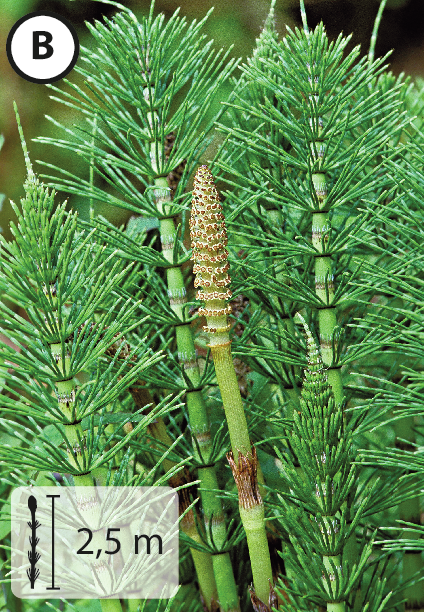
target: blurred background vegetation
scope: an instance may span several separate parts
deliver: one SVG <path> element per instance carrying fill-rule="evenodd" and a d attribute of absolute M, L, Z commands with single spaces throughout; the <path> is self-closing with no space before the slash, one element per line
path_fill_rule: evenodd
<path fill-rule="evenodd" d="M 23 182 L 25 178 L 25 167 L 12 105 L 13 99 L 17 102 L 32 161 L 39 159 L 76 171 L 76 159 L 69 160 L 67 154 L 59 149 L 30 142 L 33 137 L 42 136 L 64 137 L 45 117 L 47 113 L 63 124 L 72 124 L 82 120 L 74 111 L 50 99 L 51 91 L 47 86 L 28 82 L 16 74 L 9 65 L 5 49 L 7 35 L 14 23 L 22 16 L 33 11 L 46 10 L 56 12 L 70 21 L 77 30 L 81 46 L 88 46 L 93 43 L 84 22 L 112 16 L 117 9 L 109 5 L 91 0 L 0 0 L 1 17 L 0 24 L 0 132 L 6 138 L 0 157 L 0 191 L 7 195 L 0 214 L 0 225 L 5 236 L 10 237 L 8 225 L 12 215 L 9 198 L 17 202 L 23 194 Z M 211 6 L 216 7 L 203 32 L 215 40 L 216 48 L 234 46 L 233 55 L 244 60 L 249 56 L 269 9 L 269 0 L 156 0 L 156 11 L 169 16 L 180 6 L 181 12 L 189 20 L 200 19 Z M 397 74 L 403 71 L 414 78 L 423 76 L 423 0 L 388 0 L 379 32 L 376 56 L 380 56 L 393 49 L 390 61 L 392 71 Z M 379 0 L 306 0 L 307 16 L 312 28 L 322 19 L 331 38 L 336 37 L 341 30 L 346 35 L 353 33 L 351 47 L 361 43 L 363 53 L 367 53 L 374 20 L 379 6 Z M 279 34 L 284 35 L 286 26 L 300 25 L 299 0 L 276 0 L 276 23 Z M 148 13 L 151 0 L 121 0 L 139 16 Z M 101 209 L 102 213 L 119 225 L 129 217 L 127 211 Z M 69 204 L 84 213 L 84 205 L 74 195 Z M 74 81 L 81 80 L 74 70 L 68 77 Z M 45 170 L 35 164 L 36 172 L 41 173 Z M 220 97 L 224 100 L 229 92 L 223 91 Z M 56 84 L 61 88 L 65 84 L 61 81 Z M 80 172 L 88 172 L 83 166 Z"/>

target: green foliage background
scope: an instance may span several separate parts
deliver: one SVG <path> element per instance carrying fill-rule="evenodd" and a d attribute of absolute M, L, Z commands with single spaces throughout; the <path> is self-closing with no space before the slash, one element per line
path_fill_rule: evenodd
<path fill-rule="evenodd" d="M 234 7 L 230 7 L 229 4 L 223 5 L 219 5 L 215 15 L 209 21 L 209 25 L 205 31 L 207 35 L 215 38 L 217 46 L 228 47 L 229 43 L 235 42 L 234 56 L 242 55 L 245 58 L 251 51 L 253 40 L 258 33 L 263 19 L 267 11 L 267 5 L 259 2 L 255 4 L 241 2 Z M 70 113 L 57 105 L 48 99 L 49 89 L 23 82 L 12 75 L 13 78 L 11 82 L 17 86 L 15 92 L 13 86 L 5 88 L 5 92 L 15 98 L 20 106 L 22 119 L 24 124 L 24 129 L 29 139 L 35 136 L 49 136 L 53 138 L 58 138 L 54 125 L 47 123 L 43 118 L 43 114 L 46 112 L 53 116 L 55 119 L 64 124 L 70 126 L 74 123 L 82 121 L 76 114 Z M 45 8 L 46 9 L 55 10 L 64 14 L 62 7 L 70 11 L 71 15 L 66 15 L 72 20 L 78 21 L 81 15 L 78 11 L 79 6 L 89 10 L 84 12 L 84 17 L 91 21 L 96 17 L 100 18 L 102 11 L 102 6 L 94 3 L 81 3 L 77 2 L 64 4 L 57 3 L 53 6 L 49 3 L 36 4 L 28 2 L 22 2 L 17 5 L 13 4 L 5 5 L 8 12 L 5 12 L 11 20 L 12 24 L 22 13 L 18 14 L 21 9 L 25 13 L 35 9 Z M 2 152 L 2 158 L 3 168 L 6 169 L 9 167 L 9 173 L 5 173 L 3 183 L 0 183 L 0 190 L 5 191 L 8 197 L 12 197 L 16 200 L 21 194 L 21 187 L 22 181 L 20 175 L 19 165 L 14 170 L 14 145 L 13 134 L 16 130 L 14 121 L 11 116 L 7 116 L 6 129 L 6 142 L 10 143 L 10 148 Z M 389 265 L 384 267 L 387 272 L 383 277 L 384 264 L 381 267 L 376 263 L 374 257 L 368 263 L 369 267 L 368 271 L 371 276 L 371 280 L 363 281 L 363 288 L 358 295 L 367 295 L 371 290 L 373 296 L 377 288 L 374 282 L 374 273 L 379 281 L 378 285 L 384 293 L 388 294 L 392 297 L 400 297 L 397 292 L 393 295 L 394 288 L 391 284 L 391 282 L 387 283 L 387 275 L 391 270 L 394 278 L 396 278 L 400 271 L 396 265 L 397 261 L 393 265 L 393 270 Z M 395 202 L 406 214 L 401 216 L 399 224 L 396 228 L 400 236 L 400 245 L 399 249 L 402 253 L 407 252 L 417 253 L 418 251 L 416 240 L 417 236 L 413 230 L 411 230 L 413 237 L 411 241 L 409 232 L 406 233 L 406 225 L 410 228 L 409 221 L 416 222 L 416 218 L 409 219 L 408 211 L 411 201 L 409 200 L 404 201 L 403 189 Z M 360 38 L 354 37 L 351 45 L 364 41 L 363 53 L 367 50 L 367 45 L 369 37 L 370 31 L 366 25 L 368 12 L 366 9 L 370 9 L 370 13 L 372 17 L 376 14 L 377 3 L 372 2 L 358 2 L 355 6 L 354 13 L 351 13 L 351 20 L 362 15 L 362 20 L 358 19 L 360 26 L 359 30 L 361 34 Z M 58 166 L 66 170 L 70 165 L 67 159 L 66 148 L 64 153 L 58 154 L 57 149 L 50 150 L 43 148 L 41 149 L 39 145 L 31 144 L 31 155 L 34 160 L 38 158 L 46 162 L 53 162 Z M 337 2 L 325 4 L 320 2 L 316 2 L 311 5 L 312 13 L 311 27 L 314 27 L 316 14 L 321 19 L 328 25 L 326 14 L 326 7 L 342 9 L 353 5 L 347 2 Z M 381 179 L 385 184 L 385 181 L 394 181 L 394 185 L 401 186 L 406 177 L 400 169 L 403 164 L 403 160 L 401 160 L 398 166 L 396 164 L 394 168 L 387 166 L 388 173 L 377 176 L 378 181 L 381 186 Z M 249 127 L 242 124 L 242 129 L 234 139 L 233 144 L 237 150 L 239 145 L 242 151 L 246 152 L 252 144 L 250 141 L 250 134 Z M 294 25 L 294 21 L 291 14 L 291 4 L 282 2 L 281 11 L 279 14 L 278 28 L 281 35 L 285 31 L 283 27 L 284 23 Z M 395 118 L 395 122 L 391 123 L 388 118 L 391 117 L 391 111 L 394 111 L 394 107 L 391 108 L 390 96 L 383 96 L 383 100 L 387 106 L 382 112 L 385 118 L 384 125 L 389 126 L 388 132 L 393 138 L 394 134 L 392 127 L 397 125 L 397 118 Z M 107 215 L 109 212 L 109 217 L 116 223 L 125 220 L 129 213 L 121 211 L 124 209 L 117 210 L 109 209 L 109 211 L 105 209 L 102 203 L 97 210 L 102 213 Z M 398 248 L 398 243 L 394 245 L 393 235 L 389 229 L 388 235 L 384 234 L 379 238 L 383 241 L 383 248 L 385 252 L 389 254 L 398 255 L 398 252 L 393 253 L 394 249 Z M 267 286 L 261 301 L 269 310 L 273 310 L 274 303 L 269 303 L 267 299 L 267 294 L 273 294 L 277 287 L 277 295 L 279 298 L 279 288 L 272 281 L 269 286 Z M 313 299 L 314 295 L 310 292 L 307 296 L 307 299 L 298 299 L 296 295 L 293 307 L 291 307 L 294 312 L 298 309 L 298 301 L 303 304 L 306 302 L 308 307 L 313 310 L 316 303 Z M 182 14 L 189 18 L 189 22 L 194 17 L 202 17 L 202 14 L 190 9 L 191 3 L 182 2 Z M 387 488 L 389 494 L 385 499 L 385 494 L 381 493 L 381 497 L 386 501 L 377 509 L 388 510 L 387 499 L 390 499 L 390 495 L 395 488 L 395 480 L 391 481 L 388 479 Z M 336 27 L 336 31 L 343 29 L 346 34 L 350 30 L 355 29 L 350 21 L 350 13 L 348 10 L 346 14 L 348 18 L 348 25 L 339 22 Z M 363 248 L 370 246 L 368 237 L 363 235 L 360 230 L 355 237 Z M 334 24 L 337 21 L 338 11 L 332 13 L 329 17 L 329 29 L 331 38 L 334 33 Z M 250 170 L 246 171 L 246 168 L 241 168 L 234 173 L 237 179 L 242 181 L 241 185 L 247 176 L 249 177 Z M 85 216 L 85 210 L 78 198 L 73 198 L 71 203 L 73 207 L 80 211 L 80 218 Z M 220 99 L 224 100 L 227 96 L 225 91 L 220 91 L 215 101 L 211 106 L 210 113 L 217 109 Z M 163 5 L 159 2 L 156 8 L 156 14 L 163 9 L 168 15 L 169 9 L 174 10 L 175 6 L 170 2 Z M 363 121 L 357 114 L 357 118 L 353 119 L 354 123 L 358 122 L 359 131 L 367 129 L 367 122 Z M 298 358 L 292 363 L 299 368 L 303 363 L 299 361 L 299 355 L 304 352 L 300 350 L 300 345 L 295 345 L 297 349 L 296 352 Z M 245 213 L 247 216 L 245 222 L 245 230 L 251 228 L 250 214 L 253 212 L 247 209 Z M 140 7 L 140 15 L 143 15 L 143 7 L 141 3 L 130 3 L 126 3 L 133 8 L 137 12 Z M 372 332 L 375 328 L 372 321 L 365 318 L 363 322 L 366 330 L 369 331 L 369 326 Z M 364 357 L 374 352 L 374 347 L 368 346 L 368 342 L 363 342 L 366 346 L 364 350 Z M 14 279 L 12 278 L 11 284 L 15 283 L 18 294 L 20 290 L 19 283 L 21 275 L 15 275 Z M 373 231 L 373 227 L 380 225 L 381 220 L 376 213 L 372 213 L 377 215 L 371 230 L 372 238 L 372 244 L 374 238 Z M 254 218 L 254 227 L 261 227 L 264 237 L 271 228 L 273 230 L 272 225 L 263 228 L 260 224 L 256 226 Z M 389 223 L 391 228 L 390 222 L 393 223 L 390 208 L 384 219 L 384 223 Z M 11 337 L 16 339 L 16 328 L 18 327 L 11 322 L 10 327 Z M 295 254 L 303 255 L 303 250 L 296 250 L 300 248 L 295 243 L 291 246 Z M 386 133 L 385 130 L 381 131 L 377 130 L 377 134 L 371 139 L 378 141 L 383 133 L 384 137 Z M 377 510 L 372 500 L 370 503 L 369 514 L 375 514 Z M 78 174 L 80 169 L 72 158 L 72 171 Z M 289 354 L 283 343 L 281 349 L 281 353 L 285 359 Z M 395 314 L 402 314 L 403 312 L 398 304 L 393 307 Z M 414 179 L 414 175 L 412 173 L 412 181 L 413 179 L 412 189 L 417 189 L 419 181 Z M 81 32 L 81 40 L 82 44 L 88 45 L 88 39 L 85 38 L 85 34 Z M 382 46 L 377 48 L 377 56 L 381 55 L 386 51 Z M 7 220 L 8 212 L 5 208 L 3 226 L 7 227 Z M 399 339 L 398 331 L 393 337 L 393 342 L 396 347 Z M 233 170 L 227 167 L 223 162 L 221 167 L 224 172 L 229 171 L 230 174 Z M 268 159 L 268 155 L 269 149 L 263 146 L 262 154 Z M 285 108 L 283 114 L 280 118 L 280 124 L 283 125 L 283 120 L 287 118 L 284 113 L 289 109 Z M 409 168 L 408 162 L 409 160 L 409 155 L 405 158 L 406 166 L 402 168 L 408 172 Z M 204 4 L 196 7 L 204 12 L 209 7 Z M 230 146 L 230 154 L 225 156 L 226 164 L 232 157 L 232 151 Z M 266 255 L 262 245 L 259 252 L 260 258 Z M 369 453 L 366 458 L 372 461 L 377 461 L 377 459 Z M 243 192 L 242 195 L 236 195 L 235 197 L 241 197 L 240 201 L 247 202 Z M 384 457 L 379 456 L 380 465 L 385 467 Z M 244 278 L 240 276 L 239 283 L 243 291 Z M 369 440 L 371 449 L 373 449 L 374 440 L 372 435 Z M 212 157 L 213 152 L 211 149 L 205 154 L 208 158 Z M 293 123 L 295 136 L 299 135 L 296 132 L 297 123 L 295 120 Z M 20 293 L 21 299 L 16 300 L 17 303 L 24 304 L 25 301 Z M 284 298 L 291 298 L 291 293 L 282 293 Z M 17 456 L 16 452 L 7 450 L 11 457 Z M 260 347 L 255 357 L 261 359 L 261 354 Z M 394 4 L 390 2 L 390 10 L 396 11 Z M 415 329 L 413 335 L 417 341 L 419 335 Z M 7 115 L 10 102 L 4 105 Z M 296 270 L 294 270 L 293 278 L 300 281 L 300 278 L 296 276 Z M 373 356 L 373 367 L 377 366 L 376 358 Z M 346 327 L 354 327 L 361 329 L 358 325 L 351 324 Z M 380 309 L 378 304 L 378 313 L 385 312 L 384 308 Z M 355 371 L 361 376 L 363 371 L 360 369 L 355 370 Z M 41 285 L 43 279 L 38 279 L 37 287 Z M 72 15 L 71 5 L 75 8 L 74 17 Z M 76 74 L 70 77 L 76 83 Z M 240 18 L 237 17 L 238 13 L 235 8 L 240 9 Z M 160 290 L 152 292 L 156 295 L 160 295 Z M 386 340 L 382 337 L 380 341 L 378 333 L 378 340 L 382 343 Z M 162 285 L 158 279 L 158 288 L 161 289 Z M 388 318 L 388 324 L 391 328 L 392 321 Z M 413 353 L 417 348 L 415 343 L 412 349 Z M 161 380 L 155 386 L 162 387 Z M 94 9 L 100 7 L 99 15 Z M 298 283 L 297 287 L 300 289 L 303 283 Z M 414 320 L 413 314 L 417 314 L 412 309 L 412 320 Z M 420 208 L 420 196 L 418 202 L 418 211 Z M 400 323 L 400 334 L 403 332 L 402 326 Z M 67 472 L 65 465 L 61 472 Z M 261 269 L 261 261 L 259 265 L 257 272 Z M 270 319 L 271 324 L 274 325 L 274 319 Z M 278 228 L 278 235 L 280 235 L 281 227 Z M 412 278 L 417 281 L 416 273 Z M 107 343 L 105 338 L 102 339 L 105 343 L 104 349 Z M 53 342 L 47 342 L 52 346 L 56 343 Z M 367 432 L 368 428 L 364 427 L 363 432 Z M 245 139 L 246 148 L 243 145 L 243 139 Z M 176 325 L 175 321 L 171 321 L 171 325 Z M 320 583 L 320 571 L 317 578 Z M 86 303 L 85 299 L 81 298 L 82 303 Z M 46 286 L 50 283 L 44 279 Z M 417 288 L 416 284 L 414 284 L 412 290 Z M 295 529 L 296 524 L 289 526 Z M 212 146 L 213 148 L 217 144 L 217 140 Z M 307 275 L 303 282 L 307 283 Z M 386 368 L 388 364 L 380 364 Z M 405 3 L 406 11 L 409 4 Z M 298 234 L 303 232 L 295 232 L 298 239 Z M 93 8 L 93 14 L 88 12 Z M 248 131 L 245 133 L 242 131 L 246 128 Z M 407 301 L 408 296 L 402 296 Z M 263 8 L 265 13 L 260 15 Z M 19 159 L 21 159 L 21 154 L 19 150 Z M 245 164 L 248 157 L 244 157 Z M 164 237 L 168 237 L 164 230 Z M 24 239 L 23 243 L 26 245 L 27 241 Z M 330 558 L 329 555 L 324 555 L 324 557 Z M 360 348 L 361 341 L 357 344 Z M 257 19 L 251 19 L 255 15 Z M 391 44 L 395 43 L 391 38 Z M 410 103 L 414 106 L 414 100 Z M 86 175 L 86 169 L 82 172 Z M 237 199 L 234 205 L 238 205 Z M 347 237 L 342 241 L 348 241 Z M 366 449 L 369 446 L 366 441 Z M 249 107 L 244 110 L 250 111 Z M 61 360 L 65 361 L 64 355 Z M 349 245 L 354 248 L 353 243 Z M 363 409 L 361 406 L 355 408 Z M 160 140 L 163 141 L 163 134 Z M 163 243 L 168 244 L 164 239 Z M 385 325 L 382 332 L 385 332 Z M 297 17 L 294 12 L 293 17 Z M 237 166 L 234 158 L 233 162 Z M 260 239 L 260 243 L 265 241 Z M 396 260 L 396 256 L 391 259 Z M 378 378 L 378 383 L 382 381 Z M 314 61 L 311 65 L 315 66 Z M 179 267 L 175 264 L 174 268 Z M 413 408 L 410 404 L 409 409 Z M 408 469 L 407 464 L 404 468 Z M 6 33 L 9 26 L 6 27 Z M 273 88 L 273 82 L 270 87 Z M 28 410 L 25 407 L 24 412 Z M 33 96 L 32 93 L 38 94 Z M 17 96 L 18 92 L 21 97 Z M 66 333 L 63 338 L 67 337 Z M 373 340 L 376 341 L 375 335 Z M 247 354 L 242 352 L 241 355 Z M 361 384 L 361 379 L 360 382 L 355 384 Z M 237 155 L 233 152 L 233 156 Z M 27 244 L 26 248 L 30 248 Z M 409 277 L 409 281 L 413 280 Z M 306 283 L 303 287 L 307 287 Z M 271 316 L 275 317 L 275 313 Z M 410 390 L 414 391 L 414 387 Z M 41 465 L 40 469 L 44 469 Z M 417 155 L 420 156 L 420 151 Z M 279 171 L 279 168 L 274 169 Z M 242 191 L 245 188 L 241 187 Z M 230 223 L 233 221 L 230 218 Z M 287 244 L 286 249 L 289 249 Z M 263 332 L 268 331 L 263 329 Z M 399 348 L 400 352 L 403 349 Z M 371 364 L 366 363 L 366 366 Z M 409 460 L 409 455 L 406 459 Z M 402 280 L 404 278 L 402 273 Z M 375 406 L 378 408 L 379 404 Z M 374 370 L 371 371 L 375 374 Z M 399 10 L 402 10 L 402 6 Z M 329 295 L 326 301 L 328 301 Z M 384 357 L 388 357 L 388 354 Z M 369 451 L 365 451 L 367 454 Z"/>

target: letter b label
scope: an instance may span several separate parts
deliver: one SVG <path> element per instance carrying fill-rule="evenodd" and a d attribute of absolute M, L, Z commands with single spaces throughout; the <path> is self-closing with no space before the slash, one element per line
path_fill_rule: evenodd
<path fill-rule="evenodd" d="M 55 13 L 43 11 L 28 14 L 17 21 L 10 31 L 7 39 L 6 48 L 9 61 L 15 72 L 25 79 L 35 83 L 53 83 L 65 77 L 73 68 L 78 58 L 79 50 L 79 41 L 74 28 L 66 19 Z"/>
<path fill-rule="evenodd" d="M 54 50 L 51 44 L 53 37 L 51 33 L 47 31 L 33 31 L 33 59 L 46 59 L 50 58 L 54 54 Z"/>

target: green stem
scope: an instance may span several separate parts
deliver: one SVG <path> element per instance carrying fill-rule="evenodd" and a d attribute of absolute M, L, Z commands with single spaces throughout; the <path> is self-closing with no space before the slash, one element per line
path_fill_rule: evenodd
<path fill-rule="evenodd" d="M 233 569 L 230 556 L 228 552 L 223 552 L 212 555 L 213 570 L 217 585 L 218 595 L 218 599 L 220 606 L 220 610 L 227 612 L 240 612 L 240 607 L 239 600 L 233 576 Z"/>
<path fill-rule="evenodd" d="M 329 241 L 331 229 L 329 218 L 329 213 L 325 210 L 327 193 L 326 178 L 324 173 L 319 172 L 312 175 L 312 182 L 320 208 L 312 213 L 312 244 L 319 254 L 315 258 L 315 292 L 322 302 L 328 306 L 319 309 L 319 325 L 321 352 L 323 362 L 328 368 L 328 381 L 331 386 L 337 404 L 341 404 L 344 399 L 341 371 L 336 362 L 333 347 L 334 336 L 337 325 L 336 311 L 333 303 L 335 295 L 332 258 L 327 253 L 327 245 Z M 320 159 L 319 152 L 323 150 L 323 141 L 319 140 L 310 144 L 313 148 L 312 157 L 315 162 Z"/>
<path fill-rule="evenodd" d="M 229 432 L 233 455 L 237 459 L 239 453 L 246 455 L 251 452 L 251 445 L 246 418 L 231 354 L 230 341 L 226 344 L 210 345 L 213 357 L 217 380 L 220 391 Z"/>
<path fill-rule="evenodd" d="M 323 555 L 323 561 L 324 565 L 327 571 L 328 576 L 331 581 L 331 588 L 332 590 L 330 594 L 331 596 L 335 594 L 335 589 L 332 588 L 334 584 L 336 584 L 336 574 L 338 574 L 341 579 L 342 566 L 341 565 L 341 555 L 333 556 L 327 556 Z M 331 601 L 327 601 L 327 610 L 337 610 L 341 612 L 345 612 L 345 601 L 339 601 L 335 602 Z M 325 585 L 325 589 L 328 590 L 329 588 L 327 582 L 323 577 L 323 581 Z M 332 561 L 336 569 L 334 570 L 331 565 L 330 561 Z M 330 520 L 328 522 L 332 530 L 332 521 Z M 329 516 L 329 520 L 334 518 Z M 337 605 L 337 608 L 332 607 Z"/>
<path fill-rule="evenodd" d="M 246 535 L 253 577 L 255 595 L 264 605 L 268 605 L 273 586 L 273 580 L 270 555 L 265 527 L 264 506 L 260 493 L 257 477 L 258 462 L 255 447 L 246 455 L 239 454 L 236 462 L 232 453 L 227 456 L 238 490 L 240 518 Z"/>
<path fill-rule="evenodd" d="M 210 334 L 211 350 L 213 357 L 217 380 L 219 386 L 229 432 L 234 460 L 238 463 L 240 456 L 251 457 L 252 450 L 246 418 L 231 354 L 230 342 L 227 332 Z M 246 508 L 240 503 L 239 507 L 241 519 L 247 538 L 256 596 L 266 605 L 269 599 L 270 587 L 273 583 L 271 564 L 264 521 L 264 508 L 258 492 L 258 498 Z M 222 317 L 207 317 L 207 326 L 220 329 L 223 325 Z M 233 470 L 236 482 L 240 476 L 240 471 L 238 467 Z M 258 479 L 263 485 L 264 480 L 260 471 Z M 218 337 L 221 341 L 224 335 L 224 343 L 216 344 Z M 206 302 L 206 308 L 211 310 L 211 302 Z M 258 467 L 256 466 L 255 482 L 257 482 L 257 472 Z"/>
<path fill-rule="evenodd" d="M 263 504 L 259 504 L 247 509 L 239 506 L 240 514 L 247 540 L 255 590 L 256 595 L 263 603 L 267 604 L 269 600 L 270 586 L 273 585 L 272 573 L 270 556 L 264 521 L 264 508 Z"/>
<path fill-rule="evenodd" d="M 209 553 L 190 547 L 191 556 L 193 560 L 201 594 L 206 606 L 208 610 L 213 610 L 216 604 L 218 596 L 212 557 Z M 185 534 L 197 543 L 203 545 L 202 539 L 198 531 L 195 519 L 195 511 L 193 508 L 184 513 L 190 502 L 186 489 L 181 492 L 180 504 L 182 517 L 180 523 L 180 527 Z"/>
<path fill-rule="evenodd" d="M 338 326 L 334 302 L 335 294 L 333 268 L 334 264 L 327 248 L 332 230 L 327 207 L 327 188 L 326 175 L 321 171 L 326 148 L 323 138 L 323 119 L 319 117 L 316 122 L 310 117 L 310 127 L 315 126 L 317 138 L 310 143 L 311 164 L 314 170 L 312 174 L 312 181 L 317 208 L 312 213 L 312 243 L 318 254 L 315 257 L 315 293 L 326 306 L 319 309 L 319 327 L 321 356 L 324 364 L 327 369 L 327 378 L 335 400 L 336 408 L 344 405 L 344 392 L 341 369 L 338 363 L 338 357 L 334 352 L 334 347 L 337 343 L 336 331 Z M 345 546 L 343 557 L 353 564 L 357 561 L 357 546 L 354 532 Z M 313 83 L 316 77 L 312 74 L 311 82 Z M 350 504 L 346 499 L 345 506 Z M 347 523 L 351 521 L 350 515 Z"/>
<path fill-rule="evenodd" d="M 102 611 L 103 612 L 123 612 L 123 610 L 119 599 L 99 599 Z"/>
<path fill-rule="evenodd" d="M 192 557 L 194 561 L 200 587 L 206 606 L 210 609 L 218 599 L 223 610 L 239 610 L 238 596 L 229 553 L 222 553 L 211 556 L 191 548 Z M 213 544 L 219 551 L 226 542 L 227 532 L 221 501 L 217 494 L 210 492 L 219 490 L 215 466 L 209 465 L 198 469 L 198 477 L 200 481 L 200 491 L 207 535 L 211 532 Z M 209 464 L 212 447 L 208 412 L 201 391 L 188 389 L 186 399 L 190 426 L 193 438 L 193 449 L 196 460 L 200 463 Z M 176 340 L 179 360 L 194 388 L 199 387 L 201 378 L 197 361 L 193 333 L 189 323 L 175 326 Z M 179 266 L 172 265 L 166 270 L 168 292 L 171 308 L 182 322 L 185 318 L 186 292 L 182 270 Z M 173 248 L 176 235 L 176 230 L 173 218 L 160 219 L 160 232 L 163 256 L 173 265 Z M 164 192 L 168 187 L 165 177 L 155 178 L 155 186 Z M 163 196 L 160 212 L 164 210 L 166 200 Z"/>
<path fill-rule="evenodd" d="M 211 173 L 206 166 L 201 166 L 195 176 L 190 226 L 193 250 L 192 257 L 195 261 L 194 270 L 196 274 L 195 287 L 202 286 L 202 290 L 198 291 L 197 297 L 205 302 L 205 308 L 199 309 L 199 314 L 206 316 L 206 325 L 204 329 L 209 335 L 209 345 L 213 357 L 217 380 L 222 400 L 230 437 L 232 452 L 227 455 L 238 490 L 240 515 L 247 537 L 256 596 L 267 606 L 270 592 L 273 583 L 270 556 L 265 529 L 263 503 L 258 484 L 264 482 L 258 463 L 255 447 L 252 447 L 241 395 L 231 354 L 229 331 L 230 327 L 227 317 L 230 309 L 225 300 L 231 296 L 230 290 L 225 288 L 230 284 L 228 257 L 225 247 L 227 243 L 227 235 L 222 208 Z"/>

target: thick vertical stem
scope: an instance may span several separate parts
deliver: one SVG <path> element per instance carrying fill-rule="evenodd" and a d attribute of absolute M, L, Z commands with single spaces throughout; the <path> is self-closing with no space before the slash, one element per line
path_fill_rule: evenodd
<path fill-rule="evenodd" d="M 315 258 L 315 293 L 328 306 L 320 308 L 318 313 L 321 356 L 324 364 L 327 369 L 327 380 L 332 390 L 337 408 L 344 405 L 344 391 L 341 370 L 337 362 L 337 357 L 334 353 L 334 347 L 337 341 L 336 334 L 337 324 L 336 309 L 333 303 L 335 294 L 334 287 L 333 263 L 331 257 L 327 253 L 327 247 L 330 237 L 331 229 L 328 212 L 326 208 L 327 187 L 325 174 L 321 173 L 312 174 L 312 181 L 319 209 L 312 213 L 312 243 L 318 253 Z M 344 557 L 351 563 L 355 563 L 357 556 L 357 546 L 354 532 L 345 546 Z M 311 143 L 313 161 L 318 162 L 320 168 L 320 160 L 323 155 L 324 145 L 322 139 Z M 318 134 L 321 134 L 323 123 L 321 119 L 318 124 Z M 345 503 L 349 505 L 349 500 Z"/>
<path fill-rule="evenodd" d="M 231 354 L 230 341 L 227 344 L 211 345 L 211 350 L 213 357 L 217 380 L 220 391 L 229 431 L 233 455 L 237 458 L 239 453 L 246 455 L 251 452 L 251 446 L 245 414 Z"/>
<path fill-rule="evenodd" d="M 219 387 L 228 426 L 232 450 L 227 456 L 238 488 L 240 515 L 247 537 L 254 582 L 255 594 L 266 606 L 269 602 L 270 588 L 273 583 L 270 556 L 265 529 L 264 516 L 264 509 L 257 478 L 258 463 L 255 448 L 251 446 L 246 418 L 231 354 L 228 315 L 231 309 L 226 304 L 225 300 L 231 297 L 231 291 L 225 288 L 230 284 L 226 249 L 227 235 L 219 197 L 210 172 L 206 166 L 201 166 L 195 176 L 190 225 L 193 252 L 192 257 L 195 261 L 194 270 L 196 276 L 195 287 L 203 287 L 198 292 L 197 297 L 205 302 L 205 307 L 199 309 L 199 314 L 206 316 L 206 325 L 203 330 L 208 333 Z"/>
<path fill-rule="evenodd" d="M 249 509 L 239 506 L 240 514 L 246 535 L 250 558 L 255 559 L 255 563 L 252 563 L 253 581 L 257 597 L 263 602 L 268 602 L 272 580 L 272 575 L 270 556 L 266 532 L 264 526 L 264 507 L 261 503 Z"/>
<path fill-rule="evenodd" d="M 193 446 L 195 458 L 207 466 L 198 470 L 198 477 L 201 481 L 200 486 L 201 501 L 204 511 L 204 517 L 207 534 L 211 533 L 213 544 L 219 551 L 225 543 L 227 535 L 224 515 L 220 499 L 216 494 L 210 494 L 209 489 L 219 490 L 215 465 L 209 465 L 212 448 L 208 412 L 203 398 L 202 391 L 199 387 L 201 379 L 192 330 L 189 323 L 184 323 L 185 315 L 186 292 L 182 270 L 179 266 L 171 265 L 166 272 L 170 307 L 182 323 L 176 326 L 176 340 L 179 360 L 195 390 L 188 389 L 186 399 L 190 426 L 193 438 Z M 238 596 L 229 554 L 228 552 L 216 554 L 208 560 L 205 553 L 190 549 L 197 572 L 200 588 L 206 605 L 209 610 L 218 599 L 223 610 L 232 612 L 239 610 Z M 174 218 L 162 218 L 160 222 L 160 233 L 163 256 L 173 265 L 173 250 L 176 233 Z M 170 199 L 167 181 L 163 176 L 154 180 L 157 188 L 158 208 L 160 213 L 166 212 Z M 196 540 L 200 535 L 194 533 L 190 536 Z"/>
<path fill-rule="evenodd" d="M 239 452 L 236 464 L 233 453 L 227 455 L 238 490 L 240 518 L 246 534 L 254 585 L 254 592 L 250 594 L 267 606 L 274 596 L 272 571 L 270 555 L 265 528 L 264 507 L 258 484 L 257 476 L 258 462 L 255 446 L 246 456 Z"/>
<path fill-rule="evenodd" d="M 324 303 L 330 305 L 319 310 L 319 325 L 321 352 L 323 361 L 328 368 L 328 379 L 333 391 L 337 403 L 341 403 L 343 399 L 343 388 L 340 368 L 335 367 L 335 357 L 333 349 L 333 340 L 337 322 L 335 307 L 332 304 L 334 297 L 334 278 L 332 268 L 332 258 L 326 254 L 326 245 L 329 240 L 330 233 L 329 216 L 328 212 L 322 212 L 314 211 L 312 222 L 312 243 L 320 255 L 315 256 L 315 288 L 316 294 Z M 313 182 L 317 198 L 323 199 L 326 187 L 324 180 L 324 174 L 316 174 Z M 321 178 L 320 182 L 317 177 Z"/>
<path fill-rule="evenodd" d="M 326 174 L 322 171 L 326 148 L 325 140 L 323 136 L 323 118 L 319 116 L 319 98 L 317 94 L 319 82 L 320 67 L 313 61 L 308 65 L 311 94 L 309 98 L 314 115 L 309 120 L 313 140 L 309 143 L 312 172 L 313 201 L 315 210 L 312 211 L 312 244 L 316 251 L 314 264 L 315 280 L 315 292 L 325 306 L 320 307 L 318 315 L 321 357 L 327 370 L 327 379 L 334 396 L 336 407 L 344 406 L 344 392 L 341 371 L 335 349 L 338 340 L 337 335 L 337 319 L 334 301 L 335 294 L 333 269 L 334 263 L 328 251 L 328 245 L 332 231 L 327 206 L 328 187 Z M 344 556 L 352 565 L 357 559 L 357 546 L 354 532 L 345 546 Z M 349 499 L 344 504 L 349 505 Z"/>

